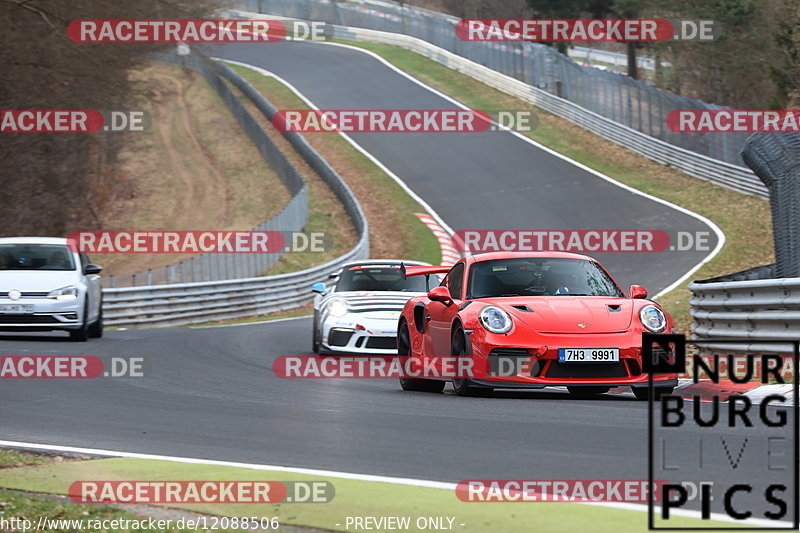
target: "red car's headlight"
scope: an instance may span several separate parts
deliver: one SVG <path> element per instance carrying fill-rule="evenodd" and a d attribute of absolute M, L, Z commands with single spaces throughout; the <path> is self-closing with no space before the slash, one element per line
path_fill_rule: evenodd
<path fill-rule="evenodd" d="M 643 326 L 650 331 L 656 333 L 661 333 L 667 328 L 667 319 L 663 312 L 657 306 L 650 304 L 652 305 L 647 305 L 641 308 L 639 312 L 640 320 Z"/>
<path fill-rule="evenodd" d="M 481 323 L 484 328 L 493 333 L 503 334 L 509 332 L 512 326 L 512 321 L 510 316 L 501 308 L 493 306 L 486 306 L 479 312 L 479 318 Z"/>

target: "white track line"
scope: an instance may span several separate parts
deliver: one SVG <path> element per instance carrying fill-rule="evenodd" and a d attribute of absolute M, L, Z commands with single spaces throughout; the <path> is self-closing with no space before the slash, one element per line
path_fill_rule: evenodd
<path fill-rule="evenodd" d="M 212 460 L 129 452 L 112 451 L 99 449 L 0 440 L 0 447 L 63 452 L 90 455 L 164 461 L 191 464 L 231 467 L 258 470 L 293 473 L 325 477 L 392 484 L 455 491 L 457 483 L 373 475 L 303 468 Z M 778 526 L 791 527 L 792 523 L 758 519 L 742 521 L 735 520 L 725 514 L 711 513 L 711 520 L 747 525 L 774 527 Z M 587 505 L 643 512 L 648 512 L 648 505 L 635 503 L 599 502 L 569 502 L 581 505 Z M 670 512 L 676 516 L 692 518 L 700 518 L 700 512 L 682 509 L 675 509 Z"/>

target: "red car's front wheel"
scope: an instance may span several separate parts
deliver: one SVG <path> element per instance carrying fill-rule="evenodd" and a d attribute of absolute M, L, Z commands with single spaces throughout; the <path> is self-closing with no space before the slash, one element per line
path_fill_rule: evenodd
<path fill-rule="evenodd" d="M 402 389 L 408 391 L 437 392 L 442 392 L 445 385 L 444 381 L 424 379 L 405 378 L 401 377 L 399 381 Z M 410 340 L 410 335 L 407 323 L 402 321 L 398 330 L 397 344 L 398 352 L 398 356 L 402 357 L 411 355 Z"/>
<path fill-rule="evenodd" d="M 453 378 L 452 381 L 454 389 L 457 395 L 462 396 L 484 396 L 491 395 L 494 389 L 487 387 L 479 387 L 472 385 L 470 379 L 465 378 Z M 467 341 L 463 330 L 460 326 L 455 329 L 451 344 L 451 349 L 452 355 L 459 357 L 469 357 L 466 343 Z M 460 368 L 462 366 L 456 365 Z"/>

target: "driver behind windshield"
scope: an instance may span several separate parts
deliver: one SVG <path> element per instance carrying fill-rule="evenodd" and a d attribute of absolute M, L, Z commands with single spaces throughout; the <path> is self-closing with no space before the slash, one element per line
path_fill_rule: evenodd
<path fill-rule="evenodd" d="M 558 296 L 565 295 L 578 296 L 618 296 L 622 294 L 611 278 L 596 263 L 586 260 L 565 258 L 541 260 L 521 259 L 486 261 L 476 263 L 472 268 L 472 298 L 528 296 Z"/>
<path fill-rule="evenodd" d="M 342 272 L 336 287 L 337 292 L 348 291 L 362 291 L 366 292 L 381 291 L 420 292 L 426 292 L 425 280 L 421 276 L 404 278 L 399 266 L 368 268 L 352 267 Z"/>
<path fill-rule="evenodd" d="M 66 270 L 70 269 L 70 264 L 66 255 L 63 251 L 59 250 L 55 250 L 51 255 L 48 264 L 43 265 L 40 269 L 51 270 Z"/>

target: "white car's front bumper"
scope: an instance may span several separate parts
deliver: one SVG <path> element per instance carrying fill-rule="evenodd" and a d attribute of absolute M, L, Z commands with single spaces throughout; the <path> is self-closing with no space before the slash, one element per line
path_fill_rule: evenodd
<path fill-rule="evenodd" d="M 368 317 L 363 313 L 350 313 L 342 317 L 327 317 L 321 325 L 322 350 L 335 353 L 374 354 L 393 355 L 397 353 L 396 341 L 399 312 L 384 312 L 382 318 Z"/>
<path fill-rule="evenodd" d="M 82 325 L 84 308 L 83 304 L 85 296 L 81 296 L 76 299 L 64 301 L 43 297 L 24 297 L 16 300 L 0 297 L 0 329 L 9 330 L 21 330 L 25 329 L 34 330 L 62 330 L 77 329 Z M 21 306 L 23 309 L 15 309 L 9 306 Z"/>

